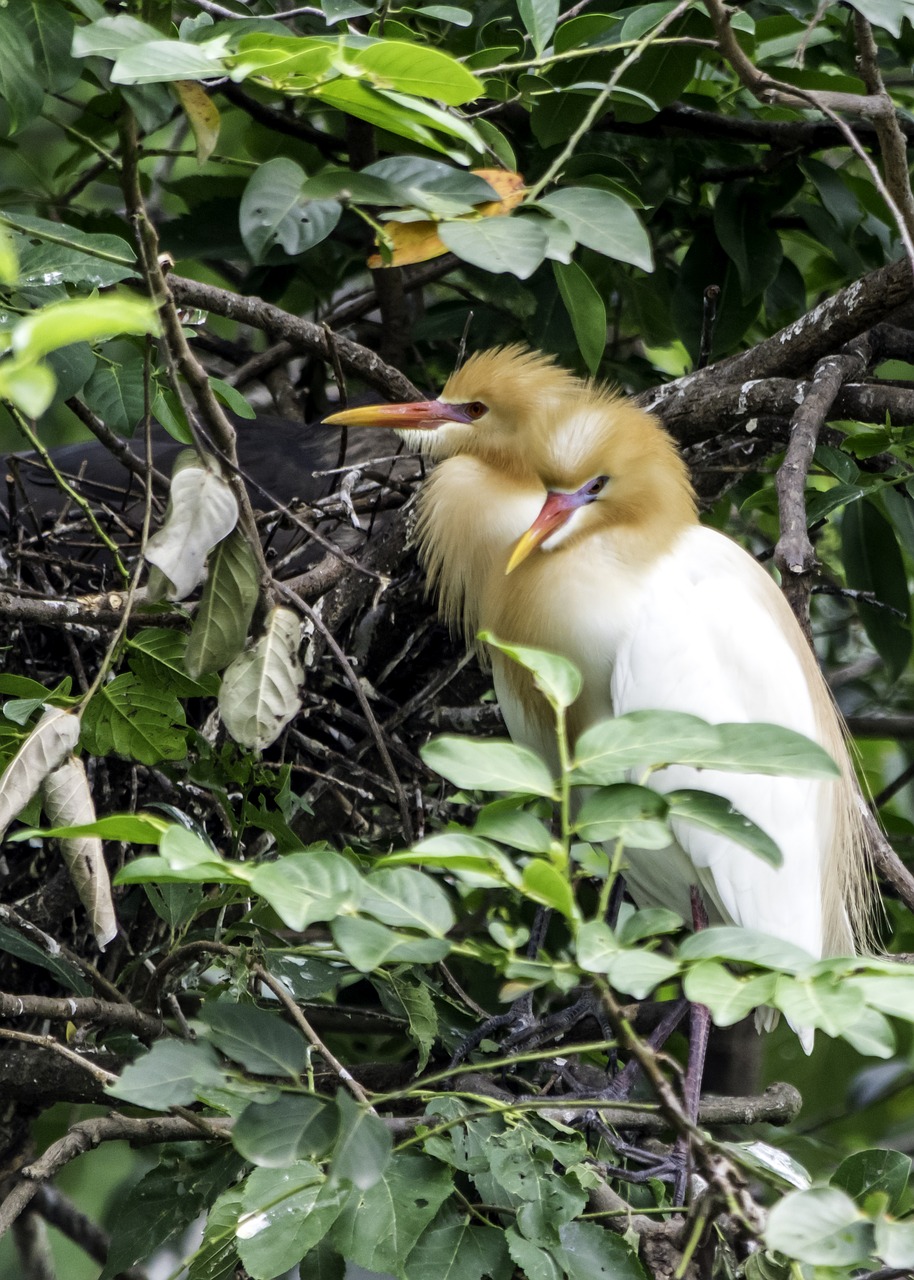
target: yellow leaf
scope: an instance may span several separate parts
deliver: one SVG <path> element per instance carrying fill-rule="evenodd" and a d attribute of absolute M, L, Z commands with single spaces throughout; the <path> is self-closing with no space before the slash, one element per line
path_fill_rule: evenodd
<path fill-rule="evenodd" d="M 179 80 L 173 82 L 173 89 L 189 122 L 195 138 L 197 159 L 201 165 L 209 158 L 215 148 L 217 142 L 221 123 L 218 109 L 213 101 L 201 85 L 195 81 Z"/>
<path fill-rule="evenodd" d="M 438 223 L 432 220 L 401 223 L 392 220 L 386 226 L 389 248 L 388 254 L 373 254 L 368 261 L 369 268 L 395 267 L 424 262 L 448 252 L 437 232 Z M 501 169 L 473 169 L 473 173 L 488 182 L 502 198 L 475 206 L 476 213 L 467 217 L 490 217 L 507 215 L 521 202 L 525 188 L 524 178 L 518 173 Z"/>

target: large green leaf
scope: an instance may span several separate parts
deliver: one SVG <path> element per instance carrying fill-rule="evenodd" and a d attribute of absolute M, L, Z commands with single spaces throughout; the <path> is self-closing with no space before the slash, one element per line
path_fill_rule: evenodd
<path fill-rule="evenodd" d="M 277 246 L 293 256 L 304 252 L 325 239 L 335 227 L 341 214 L 341 206 L 335 200 L 310 200 L 301 195 L 306 174 L 296 163 L 283 157 L 278 157 L 260 165 L 249 181 L 241 200 L 239 215 L 240 234 L 254 262 L 260 262 L 272 248 Z"/>
<path fill-rule="evenodd" d="M 273 862 L 262 863 L 250 874 L 251 889 L 266 900 L 287 926 L 300 932 L 314 922 L 333 919 L 340 911 L 351 911 L 357 908 L 362 892 L 361 878 L 353 865 L 342 855 L 326 849 L 315 849 L 285 856 Z"/>
<path fill-rule="evenodd" d="M 554 796 L 554 784 L 547 766 L 540 757 L 528 749 L 505 741 L 471 739 L 452 736 L 443 736 L 432 740 L 422 748 L 420 754 L 425 764 L 459 787 L 487 791 L 519 792 L 550 797 Z"/>
<path fill-rule="evenodd" d="M 537 55 L 541 54 L 552 37 L 559 14 L 559 0 L 517 0 L 518 11 L 532 42 Z"/>
<path fill-rule="evenodd" d="M 539 203 L 556 217 L 565 222 L 578 242 L 608 257 L 634 265 L 648 272 L 653 271 L 653 261 L 649 238 L 637 214 L 620 196 L 610 192 L 587 187 L 561 189 L 539 199 Z"/>
<path fill-rule="evenodd" d="M 783 857 L 776 843 L 759 827 L 734 808 L 730 801 L 723 797 L 698 790 L 681 790 L 666 793 L 665 798 L 669 806 L 669 816 L 724 836 L 745 847 L 774 867 L 782 865 Z"/>
<path fill-rule="evenodd" d="M 482 89 L 482 82 L 448 53 L 427 44 L 390 40 L 383 40 L 349 52 L 346 59 L 347 69 L 353 68 L 377 87 L 393 89 L 405 94 L 429 98 L 451 105 L 460 105 L 480 96 Z"/>
<path fill-rule="evenodd" d="M 224 668 L 241 651 L 257 603 L 259 578 L 257 563 L 246 536 L 236 529 L 218 544 L 210 556 L 207 577 L 184 655 L 184 667 L 193 680 Z"/>
<path fill-rule="evenodd" d="M 867 1222 L 850 1197 L 837 1188 L 817 1188 L 791 1193 L 776 1204 L 770 1214 L 764 1238 L 769 1247 L 800 1261 L 827 1267 L 842 1267 L 865 1264 L 873 1251 L 872 1225 Z"/>
<path fill-rule="evenodd" d="M 503 642 L 489 632 L 484 631 L 478 636 L 491 647 L 504 654 L 533 674 L 535 687 L 544 695 L 554 708 L 567 708 L 576 700 L 581 691 L 583 679 L 579 669 L 568 659 L 541 649 Z"/>
<path fill-rule="evenodd" d="M 597 373 L 605 349 L 607 321 L 605 308 L 602 298 L 590 278 L 576 262 L 553 262 L 552 268 L 563 302 L 568 313 L 583 360 L 592 375 Z"/>
<path fill-rule="evenodd" d="M 548 243 L 545 230 L 534 220 L 515 217 L 492 217 L 446 222 L 439 225 L 439 234 L 443 243 L 461 259 L 491 272 L 509 272 L 521 279 L 527 279 L 544 260 Z"/>
<path fill-rule="evenodd" d="M 213 1049 L 205 1043 L 163 1039 L 155 1043 L 150 1050 L 125 1068 L 118 1081 L 106 1089 L 116 1097 L 148 1109 L 160 1109 L 175 1105 L 186 1105 L 196 1101 L 198 1094 L 223 1085 L 226 1078 Z"/>
<path fill-rule="evenodd" d="M 364 880 L 359 910 L 390 926 L 420 930 L 433 936 L 443 937 L 454 924 L 454 914 L 447 895 L 437 882 L 418 871 L 403 867 L 382 869 L 373 873 Z"/>
<path fill-rule="evenodd" d="M 858 602 L 860 619 L 872 644 L 884 661 L 893 680 L 900 675 L 910 659 L 912 646 L 910 598 L 906 571 L 894 530 L 872 501 L 861 500 L 846 507 L 841 526 L 843 557 L 848 587 L 871 593 L 880 606 Z"/>
<path fill-rule="evenodd" d="M 257 1006 L 220 1001 L 203 1004 L 199 1016 L 208 1028 L 207 1037 L 223 1054 L 255 1074 L 275 1076 L 287 1075 L 296 1081 L 306 1065 L 306 1045 L 300 1031 L 283 1021 L 277 1012 L 270 1012 Z"/>
<path fill-rule="evenodd" d="M 578 784 L 615 783 L 627 769 L 648 770 L 675 763 L 716 770 L 755 772 L 773 775 L 820 777 L 835 777 L 839 769 L 823 749 L 802 735 L 781 726 L 733 723 L 714 725 L 682 712 L 638 711 L 600 722 L 581 735 L 576 746 L 573 780 Z"/>
<path fill-rule="evenodd" d="M 270 1280 L 295 1268 L 303 1255 L 323 1239 L 337 1217 L 347 1197 L 344 1189 L 329 1183 L 317 1165 L 301 1162 L 287 1169 L 257 1169 L 247 1179 L 244 1196 L 244 1211 L 238 1221 L 236 1233 L 238 1253 L 246 1272 L 255 1280 Z"/>
<path fill-rule="evenodd" d="M 184 710 L 174 693 L 145 683 L 134 673 L 125 673 L 102 685 L 88 704 L 82 718 L 82 742 L 91 754 L 102 756 L 113 753 L 151 766 L 163 761 L 183 759 L 187 753 L 186 724 Z"/>
<path fill-rule="evenodd" d="M 383 1178 L 368 1189 L 350 1197 L 332 1230 L 332 1241 L 344 1257 L 373 1272 L 402 1272 L 410 1252 L 453 1188 L 451 1171 L 437 1161 L 410 1151 L 396 1154 L 385 1170 Z"/>
<path fill-rule="evenodd" d="M 339 1123 L 338 1111 L 330 1103 L 318 1098 L 293 1094 L 284 1094 L 272 1101 L 250 1103 L 238 1117 L 232 1129 L 232 1142 L 244 1157 L 260 1167 L 283 1168 L 307 1157 L 318 1159 L 325 1155 L 337 1137 Z"/>
<path fill-rule="evenodd" d="M 30 123 L 40 113 L 44 100 L 44 92 L 37 71 L 32 47 L 17 15 L 5 7 L 0 10 L 0 133 L 8 137 L 17 133 Z"/>

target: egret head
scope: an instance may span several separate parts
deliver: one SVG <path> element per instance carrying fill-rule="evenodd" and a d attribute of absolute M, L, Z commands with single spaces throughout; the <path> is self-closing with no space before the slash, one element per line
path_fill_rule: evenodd
<path fill-rule="evenodd" d="M 528 472 L 532 440 L 546 436 L 551 426 L 570 411 L 575 399 L 586 392 L 586 383 L 555 363 L 553 357 L 515 344 L 474 354 L 450 376 L 437 399 L 423 402 L 364 406 L 331 415 L 325 421 L 331 424 L 393 428 L 402 434 L 408 445 L 437 460 L 463 454 L 477 457 L 512 475 Z"/>

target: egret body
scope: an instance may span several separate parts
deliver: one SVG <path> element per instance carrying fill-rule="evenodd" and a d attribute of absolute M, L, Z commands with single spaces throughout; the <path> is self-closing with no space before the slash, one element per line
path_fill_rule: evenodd
<path fill-rule="evenodd" d="M 583 673 L 583 691 L 568 713 L 572 738 L 605 717 L 646 708 L 691 713 L 711 722 L 768 722 L 813 738 L 838 762 L 842 776 L 833 780 L 765 776 L 673 767 L 652 776 L 650 786 L 662 791 L 690 787 L 723 795 L 777 842 L 784 859 L 777 869 L 723 836 L 674 819 L 675 842 L 663 851 L 627 850 L 626 882 L 638 905 L 667 905 L 690 920 L 690 886 L 699 887 L 711 921 L 757 929 L 800 945 L 813 955 L 850 954 L 865 923 L 868 885 L 864 835 L 842 724 L 813 654 L 777 585 L 750 555 L 720 532 L 700 526 L 686 466 L 660 424 L 617 393 L 562 370 L 548 357 L 509 346 L 473 356 L 449 379 L 438 400 L 409 405 L 373 406 L 336 414 L 329 421 L 398 428 L 412 445 L 439 461 L 422 493 L 418 532 L 420 551 L 444 619 L 471 639 L 482 628 L 509 642 L 547 649 L 571 659 Z M 495 690 L 511 736 L 555 762 L 552 714 L 525 671 L 496 652 L 493 659 Z"/>

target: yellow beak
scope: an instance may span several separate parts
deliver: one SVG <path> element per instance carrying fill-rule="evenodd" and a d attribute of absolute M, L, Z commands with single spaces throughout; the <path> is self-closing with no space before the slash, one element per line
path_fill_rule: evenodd
<path fill-rule="evenodd" d="M 553 533 L 564 524 L 575 510 L 583 504 L 581 493 L 567 493 L 550 491 L 535 521 L 521 537 L 515 546 L 505 570 L 506 575 L 512 572 L 537 548 Z"/>

